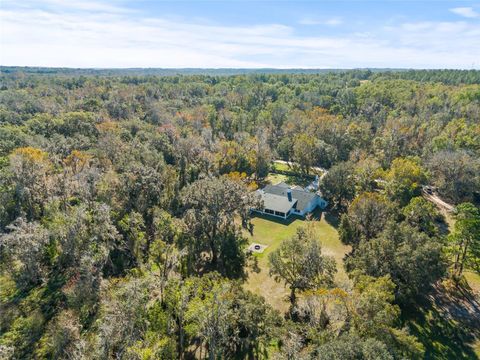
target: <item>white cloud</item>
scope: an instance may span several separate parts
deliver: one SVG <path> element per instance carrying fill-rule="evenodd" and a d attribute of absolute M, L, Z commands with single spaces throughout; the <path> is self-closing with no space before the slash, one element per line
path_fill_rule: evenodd
<path fill-rule="evenodd" d="M 343 24 L 343 22 L 342 18 L 338 17 L 334 17 L 327 19 L 316 19 L 309 17 L 308 17 L 301 19 L 298 24 L 305 25 L 324 25 L 335 26 Z"/>
<path fill-rule="evenodd" d="M 140 13 L 133 13 L 118 2 L 114 5 L 82 0 L 75 0 L 63 6 L 64 2 L 59 0 L 48 0 L 41 3 L 45 6 L 36 6 L 36 2 L 25 0 L 20 5 L 1 6 L 0 15 L 0 65 L 88 67 L 214 67 L 339 68 L 366 67 L 463 68 L 480 67 L 480 24 L 461 21 L 457 22 L 424 22 L 397 24 L 389 24 L 388 28 L 362 30 L 343 35 L 299 35 L 293 27 L 277 24 L 259 24 L 255 26 L 221 25 L 206 22 L 196 23 L 186 20 L 151 16 Z"/>
<path fill-rule="evenodd" d="M 476 12 L 472 7 L 456 7 L 458 8 L 454 8 L 450 9 L 450 11 L 458 15 L 468 18 L 476 18 L 480 17 L 480 13 Z"/>

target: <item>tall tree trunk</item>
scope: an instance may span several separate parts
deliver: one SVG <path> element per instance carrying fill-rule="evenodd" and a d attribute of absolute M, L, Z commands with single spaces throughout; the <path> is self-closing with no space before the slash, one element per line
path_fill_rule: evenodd
<path fill-rule="evenodd" d="M 181 319 L 179 319 L 179 354 L 180 360 L 183 360 L 184 358 L 184 338 L 183 327 L 181 323 Z"/>
<path fill-rule="evenodd" d="M 290 307 L 289 312 L 291 319 L 293 316 L 293 312 L 295 307 L 296 301 L 296 288 L 291 288 L 290 299 Z"/>
<path fill-rule="evenodd" d="M 462 275 L 465 261 L 466 259 L 467 252 L 469 245 L 469 240 L 467 239 L 463 249 L 462 256 L 460 263 L 460 265 L 458 273 L 458 277 L 460 277 Z"/>
<path fill-rule="evenodd" d="M 211 256 L 212 254 L 211 261 L 211 265 L 214 265 L 214 267 L 217 263 L 218 256 L 215 245 L 215 242 L 213 238 L 211 238 L 210 242 Z"/>

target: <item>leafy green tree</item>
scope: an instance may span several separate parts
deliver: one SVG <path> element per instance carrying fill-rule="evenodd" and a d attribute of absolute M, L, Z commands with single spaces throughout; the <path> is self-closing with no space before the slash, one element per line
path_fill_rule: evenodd
<path fill-rule="evenodd" d="M 303 133 L 296 136 L 293 143 L 293 160 L 299 165 L 301 172 L 305 175 L 310 173 L 310 168 L 314 165 L 316 157 L 316 148 L 315 139 L 311 136 Z"/>
<path fill-rule="evenodd" d="M 50 321 L 45 332 L 45 333 L 39 342 L 40 346 L 36 351 L 36 355 L 45 358 L 58 358 L 56 359 L 72 357 L 81 358 L 87 356 L 87 343 L 81 336 L 81 330 L 82 326 L 76 313 L 70 310 L 63 310 Z"/>
<path fill-rule="evenodd" d="M 426 181 L 426 176 L 424 171 L 417 160 L 408 158 L 397 158 L 393 160 L 390 168 L 387 172 L 385 176 L 387 182 L 386 189 L 388 196 L 394 201 L 398 201 L 403 206 L 409 202 L 412 197 L 420 195 L 421 187 Z"/>
<path fill-rule="evenodd" d="M 83 151 L 74 150 L 59 163 L 62 170 L 58 172 L 54 178 L 56 195 L 60 198 L 62 208 L 65 209 L 72 204 L 77 204 L 79 201 L 92 202 L 97 194 L 96 187 L 97 183 L 100 176 L 99 171 L 93 163 L 92 156 Z"/>
<path fill-rule="evenodd" d="M 412 226 L 429 235 L 433 235 L 437 234 L 436 220 L 441 216 L 435 206 L 430 202 L 426 200 L 422 197 L 414 197 L 406 207 L 402 211 L 406 222 Z"/>
<path fill-rule="evenodd" d="M 296 292 L 313 289 L 317 289 L 321 287 L 333 285 L 333 277 L 336 271 L 335 259 L 321 254 L 321 246 L 312 229 L 299 228 L 294 236 L 290 239 L 283 241 L 279 248 L 269 254 L 270 274 L 277 282 L 283 281 L 290 289 L 290 300 L 292 308 L 295 304 L 296 300 Z"/>
<path fill-rule="evenodd" d="M 67 136 L 73 136 L 78 133 L 87 137 L 97 137 L 98 131 L 95 125 L 96 122 L 93 114 L 84 112 L 70 112 L 72 113 L 67 113 L 62 117 L 62 121 L 59 125 L 59 129 L 61 133 Z"/>
<path fill-rule="evenodd" d="M 241 250 L 246 245 L 246 241 L 242 234 L 237 221 L 239 220 L 242 227 L 249 228 L 249 218 L 250 210 L 257 207 L 257 200 L 255 196 L 248 192 L 244 185 L 239 182 L 223 178 L 207 178 L 199 180 L 188 186 L 183 190 L 181 198 L 185 210 L 183 218 L 195 239 L 187 243 L 190 254 L 200 260 L 201 253 L 208 250 L 210 257 L 210 265 L 215 269 L 223 270 L 231 260 L 242 266 L 234 273 L 240 273 L 244 262 L 244 254 Z"/>
<path fill-rule="evenodd" d="M 6 156 L 11 153 L 15 149 L 27 146 L 28 137 L 24 130 L 20 127 L 11 125 L 2 125 L 0 128 L 0 156 Z"/>
<path fill-rule="evenodd" d="M 370 338 L 365 340 L 355 335 L 345 334 L 337 339 L 327 342 L 316 349 L 314 359 L 323 360 L 335 359 L 350 360 L 362 359 L 375 360 L 393 360 L 394 358 L 392 354 L 388 351 L 387 345 L 378 340 Z"/>
<path fill-rule="evenodd" d="M 278 311 L 274 310 L 268 305 L 263 297 L 244 290 L 239 286 L 234 288 L 234 299 L 233 309 L 242 315 L 237 318 L 236 326 L 239 330 L 238 336 L 240 340 L 236 346 L 236 353 L 242 356 L 255 358 L 257 359 L 265 357 L 273 340 L 278 336 L 278 330 L 281 326 L 282 322 Z"/>
<path fill-rule="evenodd" d="M 344 210 L 355 195 L 355 187 L 354 168 L 349 162 L 344 162 L 333 166 L 323 178 L 320 184 L 320 188 L 324 197 L 331 202 L 334 206 L 340 210 Z"/>
<path fill-rule="evenodd" d="M 175 244 L 165 242 L 157 238 L 151 245 L 150 254 L 150 260 L 155 266 L 155 271 L 158 275 L 160 284 L 160 289 L 161 303 L 164 303 L 165 289 L 171 277 L 176 273 L 178 273 L 181 267 L 181 259 L 185 254 L 185 250 L 181 251 L 178 250 Z"/>
<path fill-rule="evenodd" d="M 380 168 L 379 162 L 372 158 L 365 158 L 367 159 L 362 159 L 355 164 L 355 175 L 357 191 L 358 193 L 365 192 L 370 192 L 374 191 L 377 186 L 376 182 L 379 176 Z"/>
<path fill-rule="evenodd" d="M 462 203 L 455 208 L 455 223 L 453 232 L 449 235 L 449 249 L 453 256 L 453 274 L 456 279 L 460 278 L 465 268 L 468 267 L 479 273 L 480 255 L 480 210 L 474 205 L 470 203 Z"/>
<path fill-rule="evenodd" d="M 51 180 L 52 166 L 47 153 L 39 149 L 31 147 L 25 147 L 14 150 L 10 156 L 10 161 L 8 185 L 12 190 L 16 216 L 25 214 L 28 219 L 37 219 L 44 214 L 46 204 L 49 200 L 52 194 L 52 184 Z"/>
<path fill-rule="evenodd" d="M 479 191 L 480 187 L 480 161 L 475 157 L 464 151 L 440 151 L 428 159 L 427 166 L 431 174 L 432 183 L 438 188 L 439 195 L 456 204 L 466 201 L 472 201 L 474 193 Z"/>
<path fill-rule="evenodd" d="M 442 252 L 442 246 L 438 238 L 432 238 L 405 224 L 398 224 L 390 222 L 381 233 L 371 240 L 362 240 L 353 254 L 345 259 L 347 270 L 353 275 L 362 274 L 378 277 L 389 275 L 397 287 L 396 293 L 398 300 L 404 303 L 414 301 L 416 296 L 426 293 L 434 282 L 445 274 L 445 263 Z"/>
<path fill-rule="evenodd" d="M 387 222 L 392 216 L 392 207 L 388 200 L 383 196 L 377 193 L 363 193 L 354 200 L 348 210 L 347 214 L 342 214 L 339 230 L 339 235 L 342 242 L 353 245 L 355 248 L 362 239 L 368 240 L 374 237 L 382 231 Z"/>
<path fill-rule="evenodd" d="M 74 268 L 80 264 L 83 258 L 91 258 L 98 269 L 102 269 L 105 265 L 110 264 L 112 251 L 117 248 L 121 248 L 121 240 L 118 231 L 114 225 L 111 218 L 110 209 L 107 205 L 96 203 L 90 210 L 83 206 L 78 206 L 72 209 L 67 213 L 63 213 L 55 214 L 55 218 L 51 225 L 52 236 L 58 246 L 58 264 L 64 268 Z"/>
<path fill-rule="evenodd" d="M 424 348 L 415 338 L 407 333 L 405 329 L 399 329 L 396 327 L 400 314 L 400 308 L 393 304 L 395 298 L 394 294 L 395 286 L 394 282 L 388 275 L 377 278 L 366 276 L 357 277 L 354 289 L 353 304 L 354 309 L 352 318 L 353 332 L 365 338 L 374 338 L 387 344 L 390 353 L 396 358 L 422 359 L 424 354 Z"/>
<path fill-rule="evenodd" d="M 129 214 L 125 214 L 125 216 L 119 221 L 118 225 L 122 232 L 123 232 L 126 243 L 131 254 L 136 263 L 136 264 L 140 265 L 144 263 L 147 252 L 147 235 L 145 229 L 145 224 L 142 215 L 134 211 Z"/>
<path fill-rule="evenodd" d="M 230 326 L 234 321 L 235 315 L 232 310 L 233 297 L 229 296 L 231 288 L 229 283 L 225 282 L 220 282 L 211 287 L 208 292 L 199 294 L 190 301 L 186 315 L 186 318 L 189 323 L 188 330 L 191 336 L 196 335 L 204 342 L 208 350 L 208 358 L 212 360 L 216 359 L 222 356 L 226 357 L 228 345 L 238 340 L 238 329 L 234 329 L 230 332 Z"/>
<path fill-rule="evenodd" d="M 277 152 L 281 159 L 286 160 L 284 161 L 289 161 L 293 159 L 293 142 L 291 138 L 289 137 L 283 137 L 278 143 L 277 148 Z"/>
<path fill-rule="evenodd" d="M 147 328 L 147 304 L 150 299 L 150 293 L 155 289 L 154 284 L 146 278 L 136 277 L 129 277 L 120 280 L 119 282 L 110 284 L 106 294 L 104 296 L 100 308 L 99 324 L 96 342 L 94 346 L 91 350 L 93 356 L 102 358 L 121 357 L 125 354 L 128 349 L 136 345 L 140 345 L 136 342 L 141 340 Z"/>
<path fill-rule="evenodd" d="M 303 292 L 295 308 L 301 323 L 310 329 L 306 332 L 301 332 L 303 338 L 300 342 L 300 349 L 295 350 L 300 353 L 310 352 L 312 358 L 327 358 L 334 357 L 360 359 L 370 356 L 374 358 L 408 358 L 421 359 L 423 355 L 423 348 L 413 336 L 409 335 L 406 329 L 397 328 L 400 315 L 400 308 L 394 304 L 395 297 L 394 293 L 395 285 L 388 276 L 376 278 L 368 276 L 358 276 L 353 288 L 347 291 L 339 288 L 327 289 L 323 288 L 316 290 Z M 302 350 L 303 343 L 310 345 Z M 341 348 L 341 341 L 345 342 L 345 346 Z"/>
<path fill-rule="evenodd" d="M 263 179 L 267 176 L 270 169 L 270 165 L 273 159 L 273 155 L 268 142 L 268 135 L 266 129 L 258 131 L 254 140 L 256 144 L 254 166 L 255 171 L 255 175 L 257 179 Z"/>
<path fill-rule="evenodd" d="M 122 186 L 120 191 L 126 201 L 125 210 L 129 211 L 133 210 L 141 214 L 144 218 L 148 218 L 149 210 L 156 206 L 161 205 L 168 209 L 176 197 L 177 174 L 174 168 L 165 164 L 160 158 L 158 163 L 153 166 L 139 164 L 134 162 L 129 164 L 127 169 L 121 176 Z"/>

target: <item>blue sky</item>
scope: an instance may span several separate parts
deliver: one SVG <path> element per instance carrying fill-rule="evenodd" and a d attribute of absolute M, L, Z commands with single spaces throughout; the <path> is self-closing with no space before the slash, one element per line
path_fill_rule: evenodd
<path fill-rule="evenodd" d="M 237 0 L 193 1 L 51 0 L 0 0 L 0 65 L 81 67 L 163 67 L 168 68 L 199 67 L 218 68 L 222 67 L 251 68 L 269 67 L 278 68 L 353 68 L 376 67 L 417 68 L 480 68 L 480 1 L 332 1 L 241 1 Z"/>

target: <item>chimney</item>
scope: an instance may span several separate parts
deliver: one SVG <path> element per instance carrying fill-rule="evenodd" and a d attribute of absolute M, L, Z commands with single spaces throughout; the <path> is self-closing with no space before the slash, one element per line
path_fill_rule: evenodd
<path fill-rule="evenodd" d="M 292 194 L 291 189 L 288 189 L 287 192 L 287 197 L 289 202 L 292 202 Z"/>

